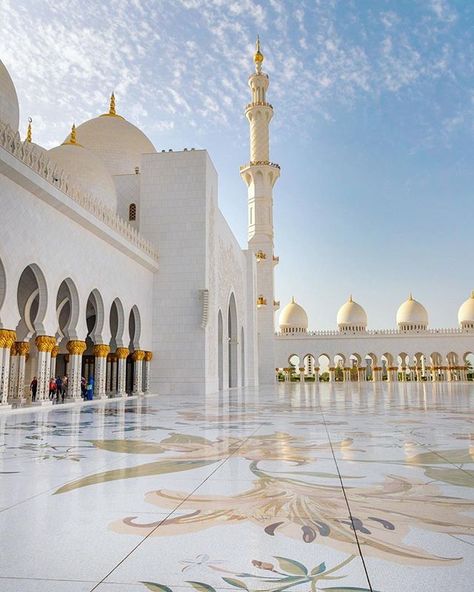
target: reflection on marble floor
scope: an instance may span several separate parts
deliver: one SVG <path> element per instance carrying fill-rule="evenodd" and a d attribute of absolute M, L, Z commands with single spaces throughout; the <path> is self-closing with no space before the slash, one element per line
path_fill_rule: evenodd
<path fill-rule="evenodd" d="M 457 591 L 470 590 L 474 574 L 474 385 L 456 383 L 325 384 L 279 385 L 272 388 L 205 397 L 155 397 L 0 416 L 0 590 L 173 591 L 182 590 L 208 592 L 224 590 L 281 591 Z"/>

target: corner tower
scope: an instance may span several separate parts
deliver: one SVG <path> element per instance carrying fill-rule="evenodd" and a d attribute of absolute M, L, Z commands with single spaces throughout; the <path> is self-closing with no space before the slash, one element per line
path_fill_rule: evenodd
<path fill-rule="evenodd" d="M 273 114 L 273 107 L 267 100 L 266 94 L 269 86 L 269 76 L 262 71 L 264 58 L 258 37 L 254 56 L 255 73 L 251 74 L 248 81 L 251 92 L 251 102 L 246 106 L 245 113 L 250 125 L 250 162 L 240 168 L 240 174 L 248 189 L 248 249 L 255 255 L 257 263 L 257 293 L 256 297 L 259 359 L 259 383 L 266 384 L 274 382 L 275 369 L 273 343 L 274 339 L 274 276 L 273 269 L 278 260 L 274 255 L 273 230 L 273 187 L 280 174 L 280 166 L 270 161 L 269 138 L 269 127 Z"/>

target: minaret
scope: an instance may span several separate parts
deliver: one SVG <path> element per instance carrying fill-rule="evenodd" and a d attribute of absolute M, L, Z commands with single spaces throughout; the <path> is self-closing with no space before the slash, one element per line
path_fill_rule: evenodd
<path fill-rule="evenodd" d="M 273 115 L 273 106 L 267 102 L 266 94 L 269 84 L 269 76 L 261 71 L 264 58 L 261 50 L 258 37 L 254 56 L 255 72 L 249 78 L 248 84 L 251 90 L 251 102 L 246 106 L 245 113 L 250 125 L 250 162 L 239 169 L 241 176 L 248 188 L 248 249 L 255 254 L 257 265 L 257 292 L 256 296 L 259 356 L 259 383 L 264 384 L 273 383 L 275 379 L 275 369 L 273 344 L 274 338 L 274 286 L 273 267 L 278 261 L 273 252 L 273 187 L 280 174 L 280 168 L 277 164 L 270 162 L 269 147 L 269 125 Z"/>

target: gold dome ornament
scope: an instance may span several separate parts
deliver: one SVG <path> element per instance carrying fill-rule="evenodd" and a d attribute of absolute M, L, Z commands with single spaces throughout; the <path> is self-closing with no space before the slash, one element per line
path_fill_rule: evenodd
<path fill-rule="evenodd" d="M 256 69 L 257 73 L 261 73 L 261 70 L 262 64 L 264 60 L 264 56 L 261 50 L 259 36 L 257 36 L 256 45 L 256 51 L 254 55 L 254 61 L 256 65 Z"/>
<path fill-rule="evenodd" d="M 32 142 L 32 119 L 30 116 L 28 119 L 28 126 L 27 130 L 26 141 L 30 143 Z"/>
<path fill-rule="evenodd" d="M 113 91 L 110 96 L 109 109 L 108 113 L 104 113 L 101 117 L 116 117 L 122 119 L 124 118 L 116 113 L 116 104 L 115 95 Z"/>

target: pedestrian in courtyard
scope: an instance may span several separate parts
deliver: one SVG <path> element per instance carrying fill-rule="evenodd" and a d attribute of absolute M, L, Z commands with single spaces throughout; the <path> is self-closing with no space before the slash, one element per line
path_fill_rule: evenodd
<path fill-rule="evenodd" d="M 32 399 L 32 403 L 36 401 L 37 387 L 37 378 L 38 377 L 34 376 L 30 384 L 30 390 Z"/>
<path fill-rule="evenodd" d="M 52 402 L 53 401 L 56 394 L 57 387 L 56 384 L 56 380 L 53 378 L 55 377 L 51 377 L 49 384 L 49 398 Z"/>
<path fill-rule="evenodd" d="M 81 396 L 84 401 L 86 398 L 86 380 L 84 376 L 82 376 L 81 381 Z"/>
<path fill-rule="evenodd" d="M 86 396 L 87 400 L 93 400 L 94 380 L 92 376 L 90 376 L 88 382 L 86 389 Z"/>
<path fill-rule="evenodd" d="M 63 386 L 63 382 L 60 376 L 58 375 L 55 380 L 56 384 L 56 395 L 57 403 L 59 403 L 61 399 L 63 403 L 64 401 Z"/>

